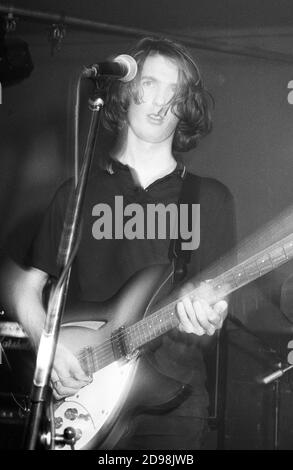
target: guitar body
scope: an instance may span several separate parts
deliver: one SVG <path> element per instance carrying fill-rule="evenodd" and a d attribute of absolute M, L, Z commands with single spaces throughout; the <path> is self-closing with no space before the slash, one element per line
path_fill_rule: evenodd
<path fill-rule="evenodd" d="M 152 365 L 152 350 L 142 355 L 131 357 L 119 357 L 94 373 L 92 383 L 82 388 L 77 394 L 57 403 L 55 409 L 55 425 L 57 434 L 62 434 L 65 428 L 71 427 L 75 428 L 77 439 L 75 449 L 90 449 L 95 448 L 112 449 L 123 434 L 127 422 L 134 414 L 146 411 L 160 412 L 173 408 L 179 404 L 189 391 L 188 386 L 162 374 Z M 166 273 L 166 266 L 160 265 L 147 268 L 137 274 L 127 282 L 119 292 L 109 301 L 100 304 L 96 311 L 89 313 L 85 312 L 84 318 L 75 313 L 68 317 L 60 332 L 60 339 L 78 358 L 82 357 L 81 351 L 86 351 L 90 348 L 99 348 L 99 345 L 109 345 L 109 349 L 105 349 L 104 356 L 113 354 L 113 345 L 112 338 L 119 335 L 120 328 L 132 325 L 151 313 L 153 306 L 170 291 L 171 284 L 168 280 L 172 272 L 170 267 Z M 62 448 L 70 449 L 69 445 Z"/>

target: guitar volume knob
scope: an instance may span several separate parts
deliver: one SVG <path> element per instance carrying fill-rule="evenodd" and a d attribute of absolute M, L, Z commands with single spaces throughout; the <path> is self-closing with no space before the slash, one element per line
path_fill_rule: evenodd
<path fill-rule="evenodd" d="M 65 418 L 71 421 L 72 421 L 76 419 L 78 414 L 78 410 L 75 408 L 68 408 L 65 412 L 64 414 Z"/>

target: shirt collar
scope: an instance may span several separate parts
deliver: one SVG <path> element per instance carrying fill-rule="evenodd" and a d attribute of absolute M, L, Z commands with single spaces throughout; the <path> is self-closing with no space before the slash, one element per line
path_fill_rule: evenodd
<path fill-rule="evenodd" d="M 127 170 L 129 169 L 128 165 L 126 165 L 122 163 L 117 160 L 110 158 L 106 168 L 106 171 L 111 175 L 115 174 L 117 171 L 122 170 Z M 185 179 L 186 175 L 187 172 L 186 167 L 181 161 L 177 161 L 177 164 L 175 168 L 171 174 L 176 174 L 183 179 Z"/>

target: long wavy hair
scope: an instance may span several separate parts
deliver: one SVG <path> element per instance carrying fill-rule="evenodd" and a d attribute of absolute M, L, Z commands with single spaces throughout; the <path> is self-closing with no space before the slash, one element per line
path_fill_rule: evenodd
<path fill-rule="evenodd" d="M 172 40 L 165 38 L 146 37 L 139 41 L 132 49 L 129 54 L 136 60 L 138 67 L 138 73 L 132 81 L 125 83 L 116 80 L 108 81 L 106 86 L 107 90 L 103 118 L 103 126 L 117 137 L 125 125 L 129 105 L 131 98 L 138 104 L 142 99 L 139 87 L 142 69 L 145 61 L 148 56 L 159 54 L 175 62 L 178 66 L 179 76 L 175 94 L 170 104 L 171 110 L 179 119 L 172 145 L 172 150 L 176 152 L 184 152 L 196 147 L 199 139 L 208 134 L 212 129 L 211 112 L 214 102 L 212 97 L 205 87 L 198 67 L 185 48 Z"/>

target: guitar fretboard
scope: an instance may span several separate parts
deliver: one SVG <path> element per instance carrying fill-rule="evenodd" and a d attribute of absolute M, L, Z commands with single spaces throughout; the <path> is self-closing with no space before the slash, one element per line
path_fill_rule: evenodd
<path fill-rule="evenodd" d="M 215 278 L 209 282 L 208 297 L 205 299 L 212 304 L 223 298 L 238 289 L 275 269 L 293 258 L 293 236 L 292 234 L 265 249 Z M 179 322 L 175 313 L 177 303 L 180 299 L 173 302 L 126 329 L 127 345 L 130 352 L 141 347 L 147 343 L 177 326 Z M 205 289 L 199 286 L 188 294 L 193 300 L 199 297 L 205 296 Z"/>
<path fill-rule="evenodd" d="M 117 332 L 111 339 L 96 347 L 92 347 L 86 348 L 80 351 L 79 359 L 85 371 L 91 374 L 115 361 L 116 359 L 113 349 L 113 342 L 117 342 L 121 341 L 125 350 L 125 355 L 130 356 L 146 344 L 159 337 L 176 327 L 179 323 L 176 313 L 176 305 L 183 297 L 173 301 L 131 326 L 126 328 L 122 331 Z M 280 241 L 275 243 L 208 282 L 208 288 L 199 285 L 187 295 L 193 300 L 200 297 L 205 298 L 211 305 L 238 289 L 275 269 L 293 258 L 293 233 Z"/>

